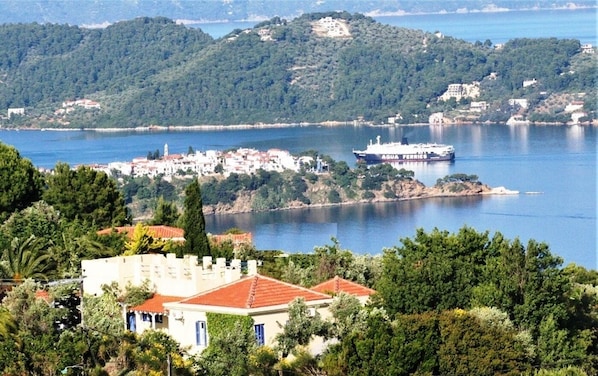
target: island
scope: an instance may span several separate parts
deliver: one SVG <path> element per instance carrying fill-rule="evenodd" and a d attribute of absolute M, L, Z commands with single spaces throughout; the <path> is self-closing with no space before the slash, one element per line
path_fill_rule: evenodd
<path fill-rule="evenodd" d="M 193 178 L 199 179 L 204 214 L 226 214 L 271 211 L 340 205 L 350 205 L 379 202 L 387 202 L 440 197 L 453 197 L 514 194 L 519 193 L 503 187 L 491 187 L 478 181 L 478 176 L 458 173 L 438 178 L 434 186 L 427 186 L 416 179 L 410 163 L 393 164 L 383 163 L 369 165 L 363 161 L 358 161 L 353 169 L 344 161 L 338 161 L 313 149 L 292 156 L 287 150 L 273 149 L 263 151 L 247 148 L 240 148 L 226 151 L 208 150 L 203 152 L 191 150 L 184 154 L 170 154 L 165 144 L 163 156 L 158 149 L 130 162 L 113 162 L 107 165 L 86 166 L 104 172 L 117 181 L 135 220 L 146 220 L 154 216 L 155 201 L 161 198 L 181 209 L 183 205 L 185 188 Z M 451 163 L 449 160 L 428 163 Z"/>

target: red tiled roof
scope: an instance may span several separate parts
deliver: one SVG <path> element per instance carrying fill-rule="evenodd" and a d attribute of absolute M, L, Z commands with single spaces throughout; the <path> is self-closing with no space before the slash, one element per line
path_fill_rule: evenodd
<path fill-rule="evenodd" d="M 141 304 L 137 306 L 129 308 L 129 311 L 134 311 L 152 313 L 164 313 L 163 304 L 173 302 L 179 301 L 183 299 L 183 297 L 170 296 L 166 296 L 158 294 L 154 294 L 153 296 Z"/>
<path fill-rule="evenodd" d="M 155 226 L 148 226 L 148 234 L 156 238 L 165 239 L 180 239 L 184 238 L 184 230 L 179 228 L 162 225 Z M 122 226 L 113 228 L 119 233 L 126 232 L 128 238 L 132 238 L 135 230 L 135 226 Z M 98 231 L 98 235 L 106 235 L 111 233 L 113 229 L 109 228 Z"/>
<path fill-rule="evenodd" d="M 241 244 L 243 243 L 252 244 L 252 232 L 245 232 L 247 233 L 235 234 L 228 234 L 212 235 L 210 236 L 211 240 L 218 244 L 226 241 L 230 241 L 235 244 Z"/>
<path fill-rule="evenodd" d="M 48 291 L 44 290 L 37 290 L 35 293 L 35 297 L 39 299 L 42 299 L 49 303 L 50 300 L 50 296 Z"/>
<path fill-rule="evenodd" d="M 247 277 L 220 287 L 181 301 L 181 303 L 190 304 L 217 306 L 235 308 L 259 308 L 287 304 L 297 298 L 303 298 L 306 302 L 310 301 L 331 299 L 328 295 L 324 294 L 305 288 L 260 275 Z"/>
<path fill-rule="evenodd" d="M 354 282 L 346 280 L 337 276 L 329 280 L 315 286 L 310 289 L 318 292 L 325 293 L 331 295 L 336 295 L 342 292 L 352 295 L 357 296 L 368 296 L 373 294 L 376 291 L 367 287 L 366 287 Z"/>
<path fill-rule="evenodd" d="M 184 240 L 184 229 L 162 225 L 157 225 L 155 226 L 147 226 L 148 230 L 148 234 L 156 238 L 165 239 Z M 236 244 L 246 243 L 251 244 L 252 242 L 252 233 L 246 232 L 247 233 L 234 234 L 210 235 L 210 238 L 217 243 L 229 240 Z M 115 227 L 114 230 L 120 233 L 126 232 L 128 239 L 132 238 L 135 230 L 135 226 L 122 226 L 120 227 Z M 97 232 L 98 235 L 107 235 L 113 232 L 112 228 L 107 228 Z"/>

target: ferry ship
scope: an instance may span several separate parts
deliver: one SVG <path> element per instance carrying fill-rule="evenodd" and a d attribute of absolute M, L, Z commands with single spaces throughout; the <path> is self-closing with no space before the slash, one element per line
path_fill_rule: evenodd
<path fill-rule="evenodd" d="M 358 160 L 362 160 L 369 164 L 388 162 L 424 162 L 447 161 L 453 161 L 455 157 L 455 153 L 452 145 L 448 145 L 432 143 L 427 143 L 409 144 L 407 138 L 403 138 L 401 142 L 381 143 L 380 136 L 376 136 L 376 144 L 371 141 L 365 150 L 353 150 L 353 153 Z"/>

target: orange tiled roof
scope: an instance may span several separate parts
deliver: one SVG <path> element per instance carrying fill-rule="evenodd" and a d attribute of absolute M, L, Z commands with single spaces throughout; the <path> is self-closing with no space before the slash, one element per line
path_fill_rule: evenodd
<path fill-rule="evenodd" d="M 166 296 L 158 294 L 154 294 L 153 296 L 141 304 L 137 306 L 129 308 L 129 311 L 134 311 L 152 313 L 164 313 L 163 304 L 173 302 L 179 301 L 183 299 L 183 297 L 170 296 Z"/>
<path fill-rule="evenodd" d="M 357 296 L 368 296 L 373 294 L 376 291 L 367 287 L 366 287 L 354 282 L 346 280 L 337 276 L 329 280 L 310 288 L 315 291 L 332 295 L 336 295 L 342 292 L 352 295 Z"/>
<path fill-rule="evenodd" d="M 48 291 L 44 290 L 37 290 L 35 293 L 35 297 L 39 299 L 42 299 L 49 303 L 50 300 L 50 296 Z"/>
<path fill-rule="evenodd" d="M 163 239 L 184 240 L 184 229 L 162 225 L 157 225 L 155 226 L 148 226 L 148 233 L 155 238 Z M 228 240 L 236 244 L 245 243 L 252 244 L 252 234 L 248 232 L 240 234 L 232 234 L 210 235 L 210 238 L 217 243 L 223 242 Z M 135 226 L 123 226 L 113 228 L 119 233 L 126 233 L 129 240 L 133 237 Z M 97 232 L 98 235 L 109 235 L 113 230 L 111 227 Z"/>
<path fill-rule="evenodd" d="M 210 238 L 216 243 L 221 243 L 227 241 L 231 241 L 232 243 L 239 244 L 243 243 L 252 244 L 252 233 L 246 232 L 247 233 L 235 234 L 229 234 L 211 235 Z"/>
<path fill-rule="evenodd" d="M 220 287 L 181 301 L 181 303 L 190 304 L 217 306 L 235 308 L 259 308 L 287 304 L 297 298 L 303 298 L 306 302 L 310 301 L 331 299 L 328 295 L 324 294 L 305 288 L 260 275 L 247 277 Z"/>
<path fill-rule="evenodd" d="M 148 234 L 156 238 L 165 239 L 184 239 L 184 230 L 179 228 L 169 226 L 161 225 L 155 226 L 148 226 Z M 132 238 L 136 226 L 122 226 L 113 228 L 119 233 L 126 232 L 128 238 Z M 97 232 L 100 235 L 106 235 L 112 233 L 112 228 L 107 228 L 109 229 L 104 229 Z"/>

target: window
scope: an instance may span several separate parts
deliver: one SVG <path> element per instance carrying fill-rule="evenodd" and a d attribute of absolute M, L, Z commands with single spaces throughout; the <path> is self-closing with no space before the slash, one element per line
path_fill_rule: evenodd
<path fill-rule="evenodd" d="M 257 343 L 259 346 L 263 346 L 265 343 L 265 337 L 264 328 L 264 324 L 256 324 L 258 325 L 254 325 L 255 334 Z"/>
<path fill-rule="evenodd" d="M 142 313 L 142 321 L 147 322 L 152 322 L 152 315 L 148 313 Z"/>
<path fill-rule="evenodd" d="M 207 326 L 205 321 L 197 321 L 196 324 L 196 344 L 199 346 L 207 346 Z"/>
<path fill-rule="evenodd" d="M 136 330 L 136 318 L 135 313 L 128 313 L 127 316 L 128 320 L 127 327 L 130 331 L 135 332 Z"/>

